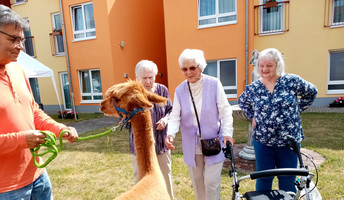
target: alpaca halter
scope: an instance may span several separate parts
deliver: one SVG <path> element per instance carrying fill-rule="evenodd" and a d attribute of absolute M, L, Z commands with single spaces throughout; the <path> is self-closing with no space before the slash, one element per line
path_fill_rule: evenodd
<path fill-rule="evenodd" d="M 122 125 L 120 130 L 122 131 L 122 129 L 128 122 L 133 116 L 142 111 L 144 111 L 144 108 L 137 108 L 137 107 L 135 108 L 129 113 L 124 109 L 116 105 L 115 101 L 113 99 L 113 104 L 120 117 L 122 120 L 123 121 L 124 121 Z M 122 112 L 125 116 L 125 119 L 122 118 L 124 118 L 122 114 L 121 114 Z"/>

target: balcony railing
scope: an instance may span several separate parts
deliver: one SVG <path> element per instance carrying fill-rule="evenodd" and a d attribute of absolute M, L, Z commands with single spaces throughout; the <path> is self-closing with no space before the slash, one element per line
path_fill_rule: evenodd
<path fill-rule="evenodd" d="M 278 4 L 272 7 L 268 7 L 268 6 L 264 4 L 260 5 L 255 5 L 254 8 L 254 19 L 255 27 L 254 31 L 255 35 L 261 35 L 278 33 L 282 33 L 288 31 L 289 31 L 289 1 L 283 1 L 279 2 L 275 2 Z"/>
<path fill-rule="evenodd" d="M 325 0 L 325 4 L 324 27 L 343 27 L 344 25 L 344 0 Z"/>
<path fill-rule="evenodd" d="M 29 55 L 33 57 L 36 57 L 35 43 L 34 36 L 29 36 L 25 37 L 26 39 L 24 43 L 24 51 Z"/>

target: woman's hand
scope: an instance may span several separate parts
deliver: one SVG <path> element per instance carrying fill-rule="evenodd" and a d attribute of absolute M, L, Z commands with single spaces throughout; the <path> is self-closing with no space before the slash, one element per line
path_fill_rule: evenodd
<path fill-rule="evenodd" d="M 256 126 L 256 122 L 255 118 L 252 118 L 252 127 L 255 128 Z"/>
<path fill-rule="evenodd" d="M 164 119 L 166 118 L 161 118 L 156 124 L 156 130 L 161 130 L 165 129 L 167 124 L 167 120 Z"/>
<path fill-rule="evenodd" d="M 227 141 L 229 141 L 232 145 L 233 146 L 235 142 L 234 138 L 233 138 L 229 136 L 224 136 L 223 141 L 226 146 Z"/>
<path fill-rule="evenodd" d="M 173 145 L 173 141 L 174 139 L 172 135 L 168 135 L 165 139 L 165 145 L 166 145 L 168 149 L 174 150 L 175 148 Z"/>

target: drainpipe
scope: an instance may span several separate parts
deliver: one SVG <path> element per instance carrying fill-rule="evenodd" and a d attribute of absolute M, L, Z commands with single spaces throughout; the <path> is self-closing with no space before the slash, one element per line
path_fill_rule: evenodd
<path fill-rule="evenodd" d="M 246 0 L 246 28 L 245 33 L 246 31 L 245 40 L 245 85 L 246 83 L 245 88 L 247 84 L 248 86 L 248 33 L 249 21 L 248 16 L 249 18 L 248 12 L 249 0 Z"/>
<path fill-rule="evenodd" d="M 61 19 L 63 35 L 64 37 L 63 36 L 65 50 L 66 60 L 68 72 L 68 76 L 70 87 L 71 96 L 73 111 L 74 109 L 74 113 L 76 113 L 75 101 L 74 100 L 74 95 L 72 83 L 71 74 L 69 58 L 67 43 L 66 39 L 66 35 L 64 19 L 63 9 L 62 0 L 59 0 L 60 7 Z M 77 116 L 78 115 L 74 114 L 75 120 L 77 120 Z"/>

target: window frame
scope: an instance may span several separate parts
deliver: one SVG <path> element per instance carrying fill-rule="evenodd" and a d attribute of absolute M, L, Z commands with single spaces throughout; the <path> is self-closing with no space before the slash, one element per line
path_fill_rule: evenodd
<path fill-rule="evenodd" d="M 264 23 L 264 9 L 268 9 L 263 6 L 260 7 L 260 35 L 267 35 L 280 34 L 285 32 L 284 28 L 285 26 L 285 10 L 284 6 L 286 6 L 282 3 L 281 3 L 276 7 L 280 7 L 281 12 L 280 13 L 281 20 L 280 23 L 281 23 L 281 27 L 280 29 L 264 31 L 263 29 Z M 261 5 L 264 5 L 264 2 L 267 0 L 259 0 L 261 1 Z M 270 9 L 272 8 L 268 8 Z"/>
<path fill-rule="evenodd" d="M 55 45 L 55 52 L 56 52 L 55 56 L 64 56 L 65 54 L 65 50 L 63 38 L 65 36 L 61 35 L 62 37 L 63 45 L 62 43 L 64 51 L 63 52 L 59 52 L 58 44 L 57 40 L 57 36 L 53 36 Z M 57 13 L 52 13 L 51 16 L 52 21 L 53 29 L 56 29 L 55 18 L 56 15 L 60 15 L 60 21 L 61 19 L 61 15 L 58 11 Z M 61 25 L 62 26 L 62 22 Z M 62 27 L 60 28 L 62 29 Z"/>
<path fill-rule="evenodd" d="M 76 41 L 80 41 L 94 39 L 96 38 L 96 28 L 88 29 L 86 29 L 86 25 L 85 14 L 84 8 L 87 4 L 88 5 L 92 4 L 92 8 L 93 6 L 93 2 L 88 2 L 90 3 L 85 3 L 71 6 L 70 9 L 72 23 L 73 35 L 73 40 Z M 80 8 L 81 6 L 82 11 L 83 25 L 84 29 L 82 30 L 76 31 L 75 28 L 75 21 L 74 12 L 76 8 Z M 77 34 L 82 34 L 80 33 L 84 34 L 84 37 L 80 38 L 75 38 L 76 33 Z M 87 36 L 87 33 L 92 33 L 90 32 L 95 32 L 95 35 L 93 36 Z M 94 17 L 94 12 L 93 15 Z M 94 21 L 94 18 L 93 19 Z"/>
<path fill-rule="evenodd" d="M 223 86 L 224 91 L 226 90 L 238 90 L 237 87 L 238 84 L 237 83 L 238 78 L 237 75 L 237 59 L 233 58 L 235 59 L 230 59 L 212 60 L 207 60 L 207 64 L 210 63 L 215 63 L 216 61 L 216 78 L 218 78 L 221 82 Z M 222 82 L 220 78 L 221 71 L 220 68 L 220 64 L 221 62 L 225 62 L 228 61 L 235 61 L 235 86 L 225 86 Z M 238 97 L 238 91 L 235 93 L 237 94 L 226 94 L 226 97 L 229 98 L 234 99 Z"/>
<path fill-rule="evenodd" d="M 204 16 L 200 16 L 200 0 L 197 1 L 198 17 L 198 21 L 197 21 L 199 29 L 204 28 L 220 26 L 232 24 L 236 24 L 237 22 L 237 15 L 238 17 L 237 10 L 237 0 L 233 0 L 235 4 L 235 11 L 233 12 L 231 12 L 219 14 L 218 1 L 220 0 L 215 0 L 215 14 L 213 15 Z M 236 20 L 229 21 L 223 22 L 218 23 L 218 19 L 222 17 L 227 17 L 230 16 L 236 16 Z M 211 24 L 201 25 L 198 23 L 202 20 L 211 19 L 211 18 L 215 18 L 216 20 L 216 22 Z"/>
<path fill-rule="evenodd" d="M 103 99 L 103 93 L 101 92 L 96 93 L 98 92 L 93 92 L 92 72 L 93 71 L 99 71 L 100 74 L 100 69 L 84 69 L 82 70 L 78 70 L 79 80 L 80 87 L 81 103 L 100 103 Z M 90 80 L 90 84 L 91 92 L 89 93 L 83 93 L 82 89 L 83 87 L 83 81 L 81 73 L 87 71 L 88 71 Z M 84 96 L 89 97 L 89 96 L 92 97 L 92 100 L 83 100 L 83 98 Z M 94 99 L 94 96 L 102 96 L 102 99 Z M 101 83 L 101 76 L 100 78 L 100 85 Z"/>
<path fill-rule="evenodd" d="M 334 22 L 334 1 L 336 0 L 331 0 L 331 24 L 330 22 L 332 28 L 333 27 L 343 27 L 344 25 L 344 21 L 340 22 Z M 343 14 L 344 16 L 344 13 Z"/>
<path fill-rule="evenodd" d="M 332 81 L 330 80 L 331 68 L 331 53 L 336 53 L 340 52 L 344 54 L 344 49 L 340 49 L 342 50 L 331 50 L 329 51 L 328 68 L 328 73 L 327 90 L 327 94 L 344 94 L 344 89 L 334 89 L 330 90 L 329 87 L 331 85 L 340 85 L 344 84 L 344 79 L 342 80 Z"/>

